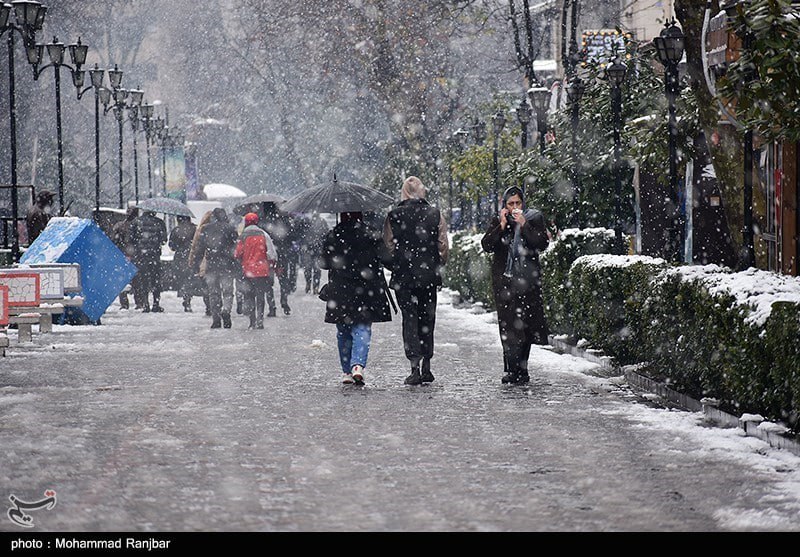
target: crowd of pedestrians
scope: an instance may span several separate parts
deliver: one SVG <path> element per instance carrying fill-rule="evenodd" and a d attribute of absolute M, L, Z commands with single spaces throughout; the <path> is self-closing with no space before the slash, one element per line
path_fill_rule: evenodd
<path fill-rule="evenodd" d="M 212 329 L 231 328 L 233 310 L 248 317 L 250 329 L 263 329 L 265 317 L 276 317 L 278 304 L 286 317 L 292 314 L 288 298 L 296 289 L 298 268 L 302 266 L 306 293 L 317 295 L 325 304 L 324 322 L 334 324 L 343 384 L 364 384 L 374 323 L 391 321 L 393 312 L 402 318 L 403 349 L 411 370 L 404 384 L 419 385 L 435 381 L 432 365 L 434 355 L 437 295 L 449 254 L 448 225 L 442 212 L 427 201 L 425 185 L 413 175 L 402 182 L 399 201 L 388 213 L 381 225 L 361 211 L 340 212 L 336 226 L 330 229 L 320 215 L 294 217 L 281 212 L 274 202 L 251 205 L 242 219 L 233 219 L 223 207 L 205 213 L 196 227 L 188 217 L 179 218 L 168 238 L 164 221 L 151 212 L 130 208 L 125 219 L 113 228 L 113 240 L 139 270 L 131 283 L 136 308 L 159 313 L 162 285 L 161 248 L 166 242 L 174 253 L 172 268 L 175 288 L 186 312 L 192 312 L 192 297 L 202 295 Z M 503 383 L 522 384 L 529 382 L 528 361 L 532 344 L 547 344 L 548 331 L 543 309 L 538 256 L 549 242 L 544 216 L 539 210 L 525 208 L 521 189 L 513 186 L 504 192 L 500 212 L 491 218 L 480 244 L 491 257 L 492 288 L 498 315 L 498 326 L 503 352 Z M 120 307 L 129 308 L 126 291 L 120 295 Z M 321 285 L 322 269 L 327 271 L 327 284 Z M 391 272 L 388 283 L 384 271 Z"/>

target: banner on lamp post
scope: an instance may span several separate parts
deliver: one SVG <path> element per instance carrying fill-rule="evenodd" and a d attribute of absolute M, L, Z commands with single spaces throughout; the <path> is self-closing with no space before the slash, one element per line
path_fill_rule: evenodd
<path fill-rule="evenodd" d="M 185 152 L 185 174 L 186 182 L 185 186 L 186 196 L 186 200 L 197 200 L 202 199 L 202 197 L 199 185 L 197 162 L 197 153 L 195 148 L 190 145 Z"/>
<path fill-rule="evenodd" d="M 186 185 L 187 181 L 186 172 L 185 155 L 183 146 L 173 146 L 166 148 L 164 165 L 165 167 L 165 182 L 166 196 L 172 198 L 186 200 Z"/>

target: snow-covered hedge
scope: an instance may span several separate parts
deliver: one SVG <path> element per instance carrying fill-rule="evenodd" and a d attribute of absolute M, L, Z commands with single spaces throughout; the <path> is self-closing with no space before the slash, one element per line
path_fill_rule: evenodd
<path fill-rule="evenodd" d="M 647 363 L 647 374 L 670 385 L 674 389 L 696 398 L 711 397 L 721 400 L 724 407 L 735 413 L 751 412 L 789 423 L 796 431 L 800 431 L 800 279 L 752 269 L 740 273 L 716 266 L 672 266 L 662 260 L 647 257 L 610 255 L 614 241 L 614 232 L 606 229 L 565 230 L 541 256 L 545 310 L 551 332 L 581 340 L 615 358 L 619 364 Z M 463 298 L 493 307 L 489 272 L 490 258 L 480 247 L 481 234 L 459 233 L 452 238 L 451 258 L 446 267 L 445 285 L 460 292 Z"/>
<path fill-rule="evenodd" d="M 633 363 L 637 361 L 639 340 L 635 325 L 639 320 L 637 315 L 648 295 L 648 289 L 642 287 L 650 282 L 654 275 L 668 266 L 665 260 L 644 256 L 628 256 L 603 254 L 582 256 L 575 260 L 569 271 L 568 280 L 571 286 L 566 293 L 567 304 L 573 309 L 573 335 L 577 338 L 588 340 L 592 346 L 599 347 L 622 363 Z"/>
<path fill-rule="evenodd" d="M 698 397 L 709 396 L 723 400 L 732 410 L 756 412 L 800 427 L 800 279 L 753 269 L 736 273 L 714 265 L 674 267 L 659 273 L 643 288 L 648 288 L 648 294 L 633 325 L 638 331 L 641 360 L 649 359 L 651 369 L 679 390 Z"/>
<path fill-rule="evenodd" d="M 450 239 L 451 247 L 448 261 L 445 267 L 443 281 L 445 286 L 453 290 L 458 291 L 463 299 L 481 303 L 488 308 L 494 308 L 494 302 L 491 287 L 491 255 L 484 252 L 481 246 L 481 239 L 484 234 L 467 231 L 463 231 L 453 234 Z"/>
<path fill-rule="evenodd" d="M 581 256 L 593 254 L 610 254 L 614 245 L 614 230 L 602 228 L 590 229 L 564 229 L 540 256 L 543 274 L 542 287 L 546 316 L 551 330 L 560 334 L 574 335 L 574 321 L 576 315 L 571 305 L 569 294 L 571 287 L 569 275 L 572 264 Z"/>

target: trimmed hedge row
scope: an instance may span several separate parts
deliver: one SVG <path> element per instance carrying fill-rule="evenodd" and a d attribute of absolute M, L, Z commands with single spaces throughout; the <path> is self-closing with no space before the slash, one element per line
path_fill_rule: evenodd
<path fill-rule="evenodd" d="M 796 432 L 800 427 L 800 279 L 752 269 L 739 273 L 715 266 L 671 266 L 662 260 L 639 256 L 608 256 L 614 242 L 613 231 L 604 229 L 567 230 L 542 254 L 544 307 L 552 333 L 583 339 L 616 359 L 619 364 L 646 363 L 647 374 L 694 398 L 711 397 L 721 400 L 723 408 L 733 413 L 751 412 L 788 423 Z M 493 307 L 490 284 L 489 257 L 480 247 L 480 235 L 461 233 L 452 238 L 451 258 L 446 269 L 445 285 L 460 292 L 463 297 Z"/>

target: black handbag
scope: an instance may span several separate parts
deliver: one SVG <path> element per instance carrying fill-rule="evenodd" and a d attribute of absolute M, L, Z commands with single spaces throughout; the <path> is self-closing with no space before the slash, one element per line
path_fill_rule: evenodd
<path fill-rule="evenodd" d="M 318 296 L 320 300 L 327 302 L 329 299 L 329 293 L 328 291 L 329 283 L 325 283 L 320 289 L 318 293 Z"/>

